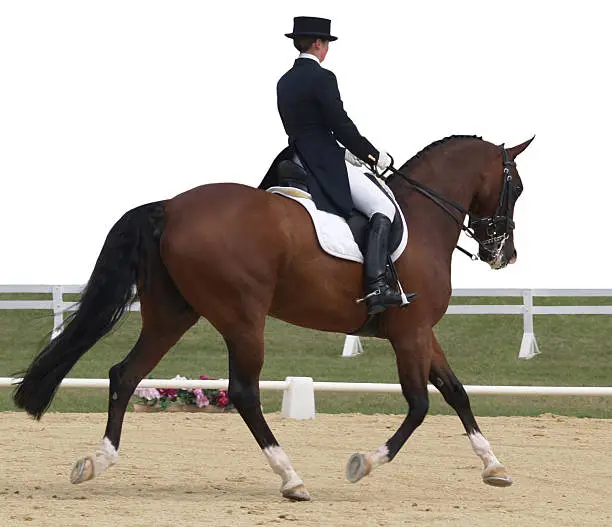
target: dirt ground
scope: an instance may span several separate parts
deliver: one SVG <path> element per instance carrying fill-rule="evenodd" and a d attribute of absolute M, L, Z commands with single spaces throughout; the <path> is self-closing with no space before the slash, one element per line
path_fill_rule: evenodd
<path fill-rule="evenodd" d="M 279 496 L 279 479 L 273 474 L 243 422 L 234 414 L 129 414 L 125 423 L 119 463 L 97 479 L 80 485 L 70 485 L 69 474 L 75 459 L 92 450 L 104 431 L 106 414 L 48 414 L 38 423 L 18 413 L 1 413 L 0 418 L 0 525 L 89 526 L 166 526 L 203 524 L 234 527 L 257 525 L 326 526 L 362 525 L 373 526 L 418 525 L 488 526 L 492 525 L 569 526 L 612 526 L 612 421 L 546 416 L 535 418 L 480 418 L 480 425 L 499 459 L 507 465 L 515 482 L 510 488 L 492 488 L 480 482 L 481 461 L 475 456 L 456 416 L 429 416 L 393 462 L 356 484 L 347 482 L 344 475 L 346 461 L 352 452 L 372 450 L 384 442 L 401 423 L 401 416 L 318 415 L 315 421 L 288 421 L 275 414 L 268 415 L 269 422 L 314 499 L 307 503 L 290 503 Z"/>

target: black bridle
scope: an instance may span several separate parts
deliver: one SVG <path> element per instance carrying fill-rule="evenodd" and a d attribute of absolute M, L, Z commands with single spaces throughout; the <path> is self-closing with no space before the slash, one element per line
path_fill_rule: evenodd
<path fill-rule="evenodd" d="M 399 176 L 413 188 L 431 200 L 450 216 L 465 233 L 476 241 L 482 250 L 491 255 L 493 260 L 498 257 L 515 226 L 511 213 L 514 205 L 522 191 L 522 187 L 513 181 L 512 170 L 515 164 L 502 143 L 501 147 L 503 163 L 503 182 L 499 201 L 494 215 L 485 217 L 475 215 L 457 203 L 443 196 L 434 190 L 411 178 L 393 167 L 393 159 L 389 168 L 379 176 L 384 177 L 386 171 L 393 173 L 387 179 L 387 183 L 394 176 Z M 456 217 L 455 210 L 470 218 L 467 226 Z M 459 246 L 456 247 L 473 260 L 479 260 L 478 256 L 473 254 Z"/>

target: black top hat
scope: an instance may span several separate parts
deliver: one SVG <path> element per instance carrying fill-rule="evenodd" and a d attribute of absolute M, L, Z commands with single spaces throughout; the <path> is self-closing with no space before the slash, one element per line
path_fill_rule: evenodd
<path fill-rule="evenodd" d="M 337 40 L 337 37 L 330 35 L 330 30 L 331 20 L 322 18 L 301 16 L 303 17 L 294 17 L 294 24 L 292 33 L 285 34 L 285 36 L 292 39 L 298 37 L 312 37 L 319 38 L 324 40 L 333 41 Z"/>

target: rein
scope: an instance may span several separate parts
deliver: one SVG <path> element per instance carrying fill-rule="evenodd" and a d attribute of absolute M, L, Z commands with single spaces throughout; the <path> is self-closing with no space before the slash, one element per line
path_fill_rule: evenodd
<path fill-rule="evenodd" d="M 475 239 L 480 246 L 480 242 L 475 238 L 473 229 L 460 221 L 448 206 L 467 216 L 470 212 L 460 205 L 424 185 L 418 181 L 407 176 L 391 166 L 386 169 L 390 171 L 395 175 L 399 176 L 403 179 L 413 188 L 429 199 L 441 208 L 446 214 L 452 218 L 455 222 L 469 237 Z M 470 252 L 457 244 L 456 248 L 468 256 L 473 261 L 479 260 L 478 256 Z M 480 221 L 485 218 L 479 218 Z"/>
<path fill-rule="evenodd" d="M 503 184 L 497 209 L 493 217 L 481 217 L 473 215 L 466 209 L 454 201 L 404 174 L 397 169 L 393 167 L 393 160 L 391 156 L 391 165 L 380 175 L 381 179 L 388 170 L 393 174 L 388 179 L 394 175 L 400 177 L 414 189 L 429 199 L 444 211 L 468 236 L 476 241 L 481 249 L 490 252 L 489 246 L 493 243 L 505 240 L 514 227 L 514 223 L 508 214 L 511 205 L 510 198 L 511 190 L 515 191 L 513 201 L 519 196 L 522 189 L 513 185 L 510 170 L 515 164 L 509 157 L 505 148 L 502 144 L 503 172 Z M 472 225 L 485 225 L 486 230 L 490 237 L 482 242 L 476 235 Z M 457 245 L 456 248 L 469 257 L 473 261 L 480 260 L 478 256 Z M 465 216 L 469 216 L 469 226 L 458 219 L 455 213 L 451 208 Z M 504 223 L 504 233 L 500 236 L 496 236 L 497 226 L 500 222 Z"/>
<path fill-rule="evenodd" d="M 410 177 L 403 173 L 393 166 L 393 159 L 389 153 L 391 159 L 391 163 L 379 177 L 384 178 L 385 172 L 389 171 L 395 176 L 399 176 L 415 190 L 432 201 L 452 218 L 459 228 L 477 243 L 482 246 L 481 242 L 474 236 L 474 230 L 457 219 L 457 215 L 448 207 L 451 207 L 466 216 L 470 214 L 468 210 L 452 200 L 445 197 L 434 190 L 424 185 L 419 181 Z M 455 247 L 468 257 L 474 262 L 480 259 L 477 255 L 470 252 L 459 245 Z M 478 217 L 477 221 L 486 219 Z M 387 179 L 391 179 L 390 175 Z"/>

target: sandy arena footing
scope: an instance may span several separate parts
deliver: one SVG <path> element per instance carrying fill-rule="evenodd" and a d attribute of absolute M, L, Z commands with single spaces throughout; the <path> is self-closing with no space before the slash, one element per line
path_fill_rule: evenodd
<path fill-rule="evenodd" d="M 370 451 L 382 444 L 399 426 L 403 416 L 318 415 L 315 421 L 285 421 L 276 413 L 266 417 L 313 498 L 312 502 L 296 503 L 286 501 L 279 495 L 280 480 L 272 471 L 241 419 L 237 414 L 127 414 L 118 464 L 97 479 L 75 486 L 68 481 L 74 461 L 91 452 L 104 433 L 106 414 L 48 414 L 38 423 L 20 413 L 0 413 L 0 435 L 3 449 L 0 455 L 0 526 L 38 525 L 45 526 L 139 526 L 156 527 L 197 524 L 234 527 L 260 525 L 339 526 L 451 525 L 456 526 L 612 526 L 612 458 L 611 453 L 612 421 L 548 416 L 533 418 L 479 418 L 479 422 L 500 461 L 506 465 L 515 482 L 510 488 L 493 488 L 481 483 L 481 461 L 474 455 L 457 416 L 429 416 L 395 459 L 355 485 L 345 480 L 345 465 L 351 453 Z"/>

